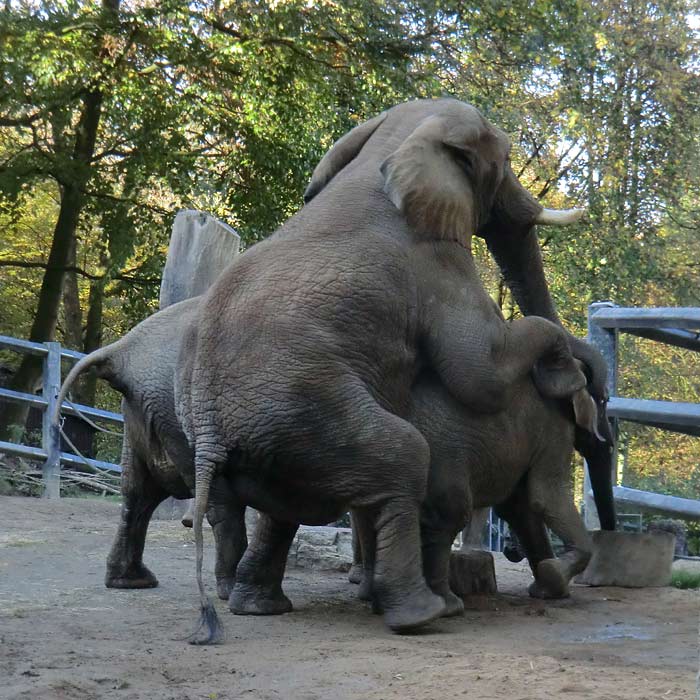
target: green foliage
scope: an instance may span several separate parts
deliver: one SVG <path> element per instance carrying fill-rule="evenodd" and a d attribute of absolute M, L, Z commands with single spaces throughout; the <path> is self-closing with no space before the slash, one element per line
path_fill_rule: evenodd
<path fill-rule="evenodd" d="M 691 572 L 686 570 L 678 570 L 672 572 L 671 581 L 671 585 L 680 589 L 696 589 L 700 588 L 700 573 Z"/>

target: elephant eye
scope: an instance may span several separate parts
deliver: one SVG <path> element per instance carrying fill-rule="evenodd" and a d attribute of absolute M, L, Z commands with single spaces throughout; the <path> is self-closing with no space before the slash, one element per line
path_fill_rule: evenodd
<path fill-rule="evenodd" d="M 455 146 L 454 145 L 446 144 L 446 148 L 463 171 L 468 175 L 472 175 L 475 168 L 474 155 L 471 150 L 466 149 Z"/>

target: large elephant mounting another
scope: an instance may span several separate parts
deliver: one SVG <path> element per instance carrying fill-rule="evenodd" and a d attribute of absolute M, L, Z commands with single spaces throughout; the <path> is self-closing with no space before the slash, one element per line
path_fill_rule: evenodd
<path fill-rule="evenodd" d="M 570 352 L 580 349 L 556 323 L 534 316 L 507 324 L 481 284 L 470 253 L 470 236 L 513 220 L 526 231 L 542 216 L 542 209 L 530 196 L 517 199 L 508 193 L 517 183 L 508 164 L 509 140 L 472 107 L 455 100 L 425 100 L 397 106 L 345 136 L 319 164 L 307 194 L 308 204 L 270 237 L 233 262 L 203 298 L 199 317 L 184 341 L 175 386 L 178 417 L 194 452 L 196 479 L 195 538 L 204 641 L 216 640 L 218 622 L 201 580 L 202 522 L 214 476 L 225 478 L 240 501 L 266 513 L 290 539 L 298 523 L 328 523 L 350 508 L 367 513 L 378 535 L 373 589 L 389 626 L 398 631 L 414 628 L 444 613 L 445 601 L 429 589 L 421 573 L 419 509 L 425 493 L 430 456 L 426 440 L 408 420 L 413 382 L 421 369 L 428 367 L 459 403 L 476 412 L 496 412 L 508 404 L 521 378 L 532 373 L 539 392 L 552 398 L 569 396 L 587 384 Z M 239 566 L 236 588 L 245 563 L 255 559 L 254 542 Z"/>

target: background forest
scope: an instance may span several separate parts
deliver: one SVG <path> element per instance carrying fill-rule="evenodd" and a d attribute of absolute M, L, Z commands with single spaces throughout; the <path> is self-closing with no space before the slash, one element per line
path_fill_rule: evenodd
<path fill-rule="evenodd" d="M 172 221 L 179 208 L 205 209 L 238 229 L 246 246 L 262 238 L 302 205 L 301 195 L 313 167 L 334 139 L 362 120 L 404 99 L 448 94 L 472 103 L 512 136 L 515 172 L 546 207 L 584 206 L 590 213 L 582 223 L 541 237 L 549 281 L 564 323 L 584 336 L 588 302 L 605 299 L 632 306 L 700 305 L 700 11 L 697 0 L 482 0 L 478 2 L 373 0 L 165 1 L 4 0 L 0 28 L 0 334 L 42 341 L 53 338 L 85 353 L 116 338 L 157 308 L 159 285 Z M 623 424 L 624 484 L 700 498 L 700 443 L 691 438 Z M 622 395 L 699 401 L 698 357 L 684 351 L 629 338 L 622 343 Z M 8 352 L 0 360 L 17 390 L 32 390 L 41 368 Z M 484 281 L 508 317 L 518 313 L 492 262 L 477 244 Z M 80 387 L 79 401 L 117 408 L 116 398 L 88 377 Z M 24 418 L 7 405 L 0 412 L 0 432 Z M 118 457 L 105 446 L 103 457 Z"/>

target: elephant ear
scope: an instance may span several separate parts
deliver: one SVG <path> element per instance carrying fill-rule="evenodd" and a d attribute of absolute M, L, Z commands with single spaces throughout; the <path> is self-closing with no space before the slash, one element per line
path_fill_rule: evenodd
<path fill-rule="evenodd" d="M 471 145 L 476 143 L 479 135 L 476 128 L 462 127 L 459 134 L 451 133 L 443 117 L 434 116 L 423 121 L 401 145 L 380 167 L 385 180 L 385 190 L 392 202 L 418 232 L 432 238 L 463 241 L 476 231 L 475 197 L 472 183 L 479 165 L 476 149 Z"/>
<path fill-rule="evenodd" d="M 303 197 L 305 204 L 310 201 L 347 165 L 357 156 L 368 140 L 385 119 L 387 115 L 386 111 L 363 123 L 359 125 L 340 138 L 323 157 L 314 170 L 311 180 L 304 193 Z"/>

